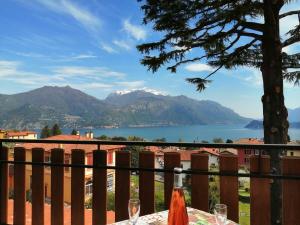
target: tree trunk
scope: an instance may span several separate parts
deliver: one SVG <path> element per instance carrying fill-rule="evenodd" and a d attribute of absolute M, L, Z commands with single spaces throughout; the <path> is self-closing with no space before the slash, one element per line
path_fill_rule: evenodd
<path fill-rule="evenodd" d="M 264 0 L 264 13 L 265 25 L 262 44 L 263 62 L 261 69 L 263 78 L 264 90 L 264 94 L 262 98 L 264 123 L 264 143 L 269 144 L 287 144 L 288 131 L 287 110 L 284 104 L 282 67 L 282 58 L 281 53 L 282 49 L 279 31 L 279 11 L 283 4 L 280 0 L 276 1 L 272 0 Z M 271 224 L 282 224 L 282 203 L 281 180 L 273 180 L 271 187 Z M 272 172 L 279 174 L 281 174 L 280 156 L 283 154 L 283 150 L 279 151 L 274 150 L 270 151 L 271 165 Z"/>

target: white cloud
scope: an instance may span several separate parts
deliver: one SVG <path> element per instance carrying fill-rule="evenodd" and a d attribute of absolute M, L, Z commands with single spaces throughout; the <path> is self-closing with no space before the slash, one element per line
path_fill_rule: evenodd
<path fill-rule="evenodd" d="M 119 47 L 124 49 L 128 50 L 132 49 L 132 46 L 130 44 L 123 40 L 114 40 L 113 43 Z"/>
<path fill-rule="evenodd" d="M 98 29 L 100 29 L 102 22 L 98 17 L 94 15 L 89 11 L 81 6 L 77 5 L 72 1 L 66 0 L 34 0 L 37 2 L 50 10 L 55 12 L 58 13 L 67 15 L 72 17 L 78 22 L 86 28 L 86 29 L 94 31 Z"/>
<path fill-rule="evenodd" d="M 242 77 L 243 80 L 249 84 L 259 87 L 262 87 L 263 83 L 262 76 L 260 71 L 256 69 L 252 69 L 251 71 L 250 69 L 248 70 L 249 72 L 246 77 Z"/>
<path fill-rule="evenodd" d="M 122 78 L 126 76 L 124 73 L 120 72 L 113 71 L 107 68 L 103 67 L 90 67 L 70 66 L 66 66 L 64 67 L 59 67 L 54 70 L 58 77 L 63 78 L 80 76 L 84 76 L 87 78 L 92 78 L 96 79 L 98 78 L 107 77 Z"/>
<path fill-rule="evenodd" d="M 42 58 L 46 57 L 45 55 L 37 53 L 31 52 L 15 52 L 15 54 L 20 56 L 34 58 Z"/>
<path fill-rule="evenodd" d="M 102 43 L 100 47 L 101 49 L 109 53 L 117 53 L 117 51 L 113 48 L 110 46 L 106 44 Z"/>
<path fill-rule="evenodd" d="M 19 65 L 19 63 L 15 61 L 0 61 L 0 77 L 6 77 L 11 75 L 15 73 L 16 73 L 17 69 L 17 68 Z"/>
<path fill-rule="evenodd" d="M 84 59 L 97 58 L 97 56 L 92 54 L 78 54 L 80 55 L 73 56 L 72 59 Z"/>
<path fill-rule="evenodd" d="M 25 70 L 22 68 L 23 64 L 21 62 L 0 60 L 0 77 L 2 81 L 6 81 L 13 82 L 18 84 L 22 84 L 29 85 L 37 87 L 43 85 L 55 85 L 62 86 L 66 85 L 75 86 L 81 86 L 87 88 L 103 88 L 107 89 L 113 87 L 115 80 L 123 79 L 126 74 L 120 72 L 114 71 L 104 67 L 87 67 L 71 66 L 59 67 L 52 69 L 48 74 L 30 72 Z M 130 84 L 125 82 L 120 84 L 125 86 L 134 87 L 138 86 L 138 83 L 134 83 Z M 101 81 L 102 79 L 110 79 L 105 83 Z M 114 79 L 113 81 L 109 80 Z"/>
<path fill-rule="evenodd" d="M 121 87 L 123 88 L 121 89 L 138 89 L 143 87 L 145 83 L 145 81 L 125 81 L 121 82 L 115 82 L 115 84 Z"/>
<path fill-rule="evenodd" d="M 128 94 L 128 93 L 140 90 L 151 93 L 155 95 L 162 95 L 166 96 L 167 95 L 166 92 L 161 91 L 145 87 L 141 88 L 135 89 L 119 90 L 114 92 L 120 95 L 127 94 Z"/>
<path fill-rule="evenodd" d="M 128 20 L 124 20 L 123 25 L 124 30 L 131 36 L 135 39 L 139 41 L 139 40 L 143 40 L 146 39 L 147 34 L 146 30 L 145 30 L 140 26 L 134 25 L 127 19 Z"/>
<path fill-rule="evenodd" d="M 111 89 L 113 86 L 109 84 L 97 82 L 95 82 L 91 83 L 78 85 L 73 85 L 73 87 L 81 89 L 99 89 L 97 88 L 106 89 Z"/>
<path fill-rule="evenodd" d="M 196 63 L 192 64 L 190 64 L 185 67 L 185 69 L 191 72 L 198 72 L 209 71 L 213 71 L 213 68 L 210 66 L 206 64 Z"/>
<path fill-rule="evenodd" d="M 39 84 L 42 82 L 48 82 L 49 78 L 43 74 L 39 74 L 22 70 L 20 68 L 22 64 L 20 62 L 14 61 L 6 61 L 2 60 L 1 62 L 0 60 L 0 76 L 2 80 L 13 81 L 11 82 L 22 84 Z"/>

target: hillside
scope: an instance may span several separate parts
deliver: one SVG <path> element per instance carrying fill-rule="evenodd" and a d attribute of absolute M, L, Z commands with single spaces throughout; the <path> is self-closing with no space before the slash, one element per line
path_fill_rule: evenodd
<path fill-rule="evenodd" d="M 300 107 L 298 108 L 292 109 L 288 109 L 288 113 L 289 121 L 292 122 L 299 122 L 300 120 Z"/>
<path fill-rule="evenodd" d="M 157 95 L 143 91 L 136 91 L 123 94 L 111 94 L 104 100 L 100 100 L 68 86 L 64 87 L 56 87 L 46 86 L 28 92 L 11 95 L 0 95 L 0 103 L 2 107 L 0 109 L 0 127 L 12 129 L 35 129 L 40 128 L 47 124 L 59 123 L 61 127 L 91 127 L 114 126 L 149 126 L 205 124 L 246 124 L 250 120 L 240 116 L 232 110 L 212 101 L 199 101 L 183 96 L 171 96 Z"/>
<path fill-rule="evenodd" d="M 240 116 L 232 110 L 221 105 L 215 102 L 206 100 L 200 101 L 195 100 L 182 95 L 180 96 L 169 96 L 157 95 L 143 91 L 136 91 L 125 94 L 110 94 L 105 100 L 106 103 L 116 105 L 128 118 L 122 122 L 131 124 L 133 123 L 140 124 L 144 123 L 151 124 L 159 124 L 172 125 L 183 124 L 187 125 L 194 124 L 242 124 L 248 122 L 249 120 Z"/>
<path fill-rule="evenodd" d="M 253 120 L 245 126 L 245 128 L 252 129 L 263 129 L 263 121 L 259 120 Z M 292 128 L 296 129 L 300 129 L 300 122 L 290 122 L 289 127 Z"/>

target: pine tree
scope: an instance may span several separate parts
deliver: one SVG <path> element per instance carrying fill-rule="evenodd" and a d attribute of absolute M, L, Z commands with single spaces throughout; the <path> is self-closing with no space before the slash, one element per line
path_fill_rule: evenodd
<path fill-rule="evenodd" d="M 42 130 L 41 133 L 40 138 L 47 138 L 51 136 L 51 131 L 48 126 L 47 124 Z"/>
<path fill-rule="evenodd" d="M 54 124 L 52 128 L 52 136 L 58 135 L 62 134 L 62 132 L 59 127 L 58 124 Z"/>
<path fill-rule="evenodd" d="M 174 73 L 180 65 L 205 59 L 215 70 L 203 77 L 189 78 L 188 81 L 197 85 L 197 90 L 201 92 L 221 68 L 230 69 L 240 66 L 254 67 L 260 69 L 262 74 L 264 93 L 262 97 L 264 124 L 264 143 L 269 144 L 287 144 L 289 124 L 287 120 L 287 110 L 284 103 L 283 84 L 284 79 L 299 85 L 300 77 L 300 53 L 289 54 L 282 49 L 300 41 L 300 24 L 293 28 L 284 36 L 280 37 L 279 28 L 279 21 L 285 17 L 298 15 L 300 21 L 300 9 L 292 11 L 281 13 L 282 7 L 293 0 L 198 0 L 180 0 L 168 1 L 160 0 L 156 1 L 150 0 L 144 0 L 141 7 L 145 15 L 144 24 L 153 24 L 153 29 L 160 32 L 162 38 L 155 42 L 147 43 L 137 46 L 138 50 L 145 55 L 140 62 L 153 72 L 167 64 L 167 69 Z M 274 180 L 271 187 L 271 224 L 280 224 L 281 218 L 280 180 Z M 280 160 L 280 155 L 284 152 L 272 151 L 270 155 L 271 159 L 271 168 L 281 175 Z M 197 49 L 198 55 L 188 53 L 193 49 Z"/>
<path fill-rule="evenodd" d="M 71 133 L 71 135 L 77 135 L 77 132 L 74 128 Z"/>

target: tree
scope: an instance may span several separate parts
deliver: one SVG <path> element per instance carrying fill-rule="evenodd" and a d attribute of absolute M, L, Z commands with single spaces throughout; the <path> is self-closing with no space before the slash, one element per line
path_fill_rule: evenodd
<path fill-rule="evenodd" d="M 62 131 L 60 129 L 58 124 L 54 124 L 52 128 L 52 136 L 58 135 L 62 134 Z"/>
<path fill-rule="evenodd" d="M 166 142 L 166 138 L 162 137 L 164 138 L 159 138 L 153 139 L 153 142 Z"/>
<path fill-rule="evenodd" d="M 287 110 L 284 104 L 283 85 L 283 78 L 295 84 L 300 84 L 300 58 L 300 53 L 290 55 L 286 52 L 282 51 L 284 47 L 290 46 L 300 41 L 300 24 L 289 31 L 285 36 L 281 37 L 279 31 L 279 21 L 285 17 L 300 14 L 300 9 L 283 13 L 280 12 L 283 6 L 293 0 L 238 0 L 234 1 L 224 0 L 213 0 L 199 1 L 183 0 L 165 1 L 139 0 L 143 2 L 141 8 L 145 14 L 143 22 L 153 24 L 153 29 L 161 33 L 161 40 L 136 46 L 145 57 L 140 62 L 153 72 L 168 63 L 167 69 L 174 73 L 180 65 L 205 59 L 215 70 L 203 77 L 188 78 L 187 81 L 197 85 L 197 90 L 202 91 L 211 80 L 212 76 L 222 68 L 229 69 L 241 66 L 260 68 L 262 75 L 264 93 L 262 97 L 264 124 L 264 143 L 269 144 L 287 144 L 288 127 Z M 281 223 L 281 202 L 280 195 L 281 191 L 280 180 L 275 180 L 271 187 L 271 224 Z M 281 175 L 280 156 L 283 152 L 270 151 L 271 168 Z M 187 54 L 193 49 L 199 49 L 199 55 Z"/>
<path fill-rule="evenodd" d="M 104 135 L 102 135 L 98 137 L 96 137 L 96 139 L 103 140 L 110 140 L 110 138 L 106 135 L 102 134 Z"/>
<path fill-rule="evenodd" d="M 214 143 L 224 143 L 223 139 L 221 138 L 215 138 L 211 141 Z"/>
<path fill-rule="evenodd" d="M 232 143 L 234 142 L 230 139 L 228 139 L 227 138 L 226 143 Z"/>
<path fill-rule="evenodd" d="M 115 136 L 110 139 L 113 141 L 127 141 L 126 137 L 119 136 Z"/>
<path fill-rule="evenodd" d="M 139 153 L 144 150 L 145 150 L 143 146 L 128 145 L 126 148 L 126 150 L 130 151 L 131 155 L 131 167 L 138 167 L 139 165 Z M 127 140 L 130 141 L 144 141 L 144 139 L 136 136 L 129 136 Z"/>
<path fill-rule="evenodd" d="M 71 133 L 71 135 L 77 135 L 77 133 L 76 129 L 73 129 Z"/>
<path fill-rule="evenodd" d="M 51 136 L 51 131 L 48 126 L 47 124 L 42 130 L 41 133 L 40 138 L 47 138 Z"/>

